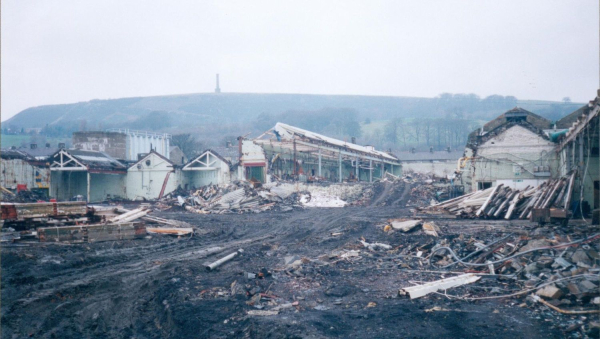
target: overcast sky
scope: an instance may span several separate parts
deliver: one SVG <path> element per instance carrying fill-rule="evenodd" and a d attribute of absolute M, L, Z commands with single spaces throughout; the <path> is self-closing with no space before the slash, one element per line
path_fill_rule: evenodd
<path fill-rule="evenodd" d="M 586 102 L 594 98 L 599 84 L 599 0 L 557 1 L 546 0 L 486 1 L 321 1 L 55 1 L 1 0 L 1 105 L 2 121 L 31 106 L 123 97 L 212 92 L 215 86 L 215 74 L 220 72 L 222 92 L 351 94 L 433 97 L 441 93 L 475 93 L 483 97 L 492 94 L 513 95 L 520 99 L 560 100 L 568 95 L 573 101 Z"/>

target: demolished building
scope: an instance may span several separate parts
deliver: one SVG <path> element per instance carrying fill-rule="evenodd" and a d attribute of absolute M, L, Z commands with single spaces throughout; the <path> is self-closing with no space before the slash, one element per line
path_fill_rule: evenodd
<path fill-rule="evenodd" d="M 75 196 L 85 197 L 85 201 L 102 201 L 108 199 L 121 199 L 126 197 L 127 189 L 127 169 L 126 165 L 103 152 L 95 151 L 73 150 L 62 149 L 49 158 L 51 174 L 51 184 L 50 195 L 59 200 L 70 200 Z"/>
<path fill-rule="evenodd" d="M 0 182 L 2 187 L 13 190 L 32 189 L 44 190 L 47 194 L 50 187 L 50 168 L 48 164 L 45 160 L 39 160 L 22 151 L 14 149 L 8 149 L 1 152 Z"/>
<path fill-rule="evenodd" d="M 555 214 L 559 218 L 580 217 L 588 215 L 590 211 L 599 208 L 600 164 L 599 160 L 600 138 L 598 122 L 598 116 L 600 109 L 600 100 L 598 96 L 592 102 L 554 123 L 521 108 L 512 109 L 470 134 L 463 158 L 459 162 L 459 170 L 466 193 L 487 190 L 490 200 L 499 199 L 506 203 L 503 208 L 513 207 L 531 197 L 531 206 L 522 205 L 523 210 L 519 217 L 536 218 L 534 209 L 545 209 L 555 207 L 562 212 Z M 458 201 L 449 205 L 460 205 L 452 208 L 463 213 L 466 207 L 481 206 L 478 215 L 489 207 L 470 200 Z M 500 208 L 486 212 L 496 216 L 503 215 L 503 210 Z M 497 192 L 489 190 L 502 186 Z M 512 216 L 507 212 L 506 220 Z"/>
<path fill-rule="evenodd" d="M 556 144 L 550 140 L 545 131 L 551 129 L 552 122 L 529 111 L 516 107 L 484 125 L 481 129 L 472 132 L 469 136 L 465 151 L 465 157 L 461 159 L 459 167 L 462 171 L 463 183 L 467 192 L 485 189 L 501 184 L 516 189 L 523 189 L 527 187 L 536 187 L 550 178 L 558 174 L 558 158 L 555 151 Z"/>
<path fill-rule="evenodd" d="M 209 149 L 204 152 L 190 161 L 182 167 L 181 180 L 183 187 L 198 187 L 210 185 L 226 185 L 232 181 L 233 167 L 230 161 L 224 158 L 216 152 Z"/>
<path fill-rule="evenodd" d="M 557 129 L 553 134 L 558 143 L 556 152 L 558 153 L 560 161 L 559 171 L 562 176 L 573 170 L 577 170 L 577 184 L 574 188 L 574 201 L 577 205 L 572 208 L 584 214 L 586 210 L 592 209 L 596 210 L 600 208 L 600 162 L 599 158 L 600 150 L 600 90 L 598 96 L 587 105 L 559 120 L 556 125 Z"/>
<path fill-rule="evenodd" d="M 396 176 L 402 174 L 402 167 L 397 157 L 388 153 L 375 150 L 373 146 L 363 146 L 329 137 L 282 123 L 277 123 L 272 129 L 252 140 L 240 139 L 240 159 L 239 178 L 246 180 L 256 180 L 262 182 L 269 182 L 274 178 L 289 179 L 297 179 L 303 181 L 311 179 L 320 180 L 324 179 L 335 182 L 350 181 L 371 181 L 375 178 L 382 178 L 386 172 Z"/>

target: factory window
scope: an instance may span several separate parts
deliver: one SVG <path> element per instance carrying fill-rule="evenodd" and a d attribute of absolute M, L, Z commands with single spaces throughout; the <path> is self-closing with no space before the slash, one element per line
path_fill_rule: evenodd
<path fill-rule="evenodd" d="M 478 182 L 478 190 L 482 190 L 492 187 L 492 182 Z"/>

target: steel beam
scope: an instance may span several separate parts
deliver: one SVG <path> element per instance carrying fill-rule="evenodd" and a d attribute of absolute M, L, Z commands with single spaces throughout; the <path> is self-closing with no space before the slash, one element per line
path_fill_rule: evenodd
<path fill-rule="evenodd" d="M 89 204 L 90 202 L 90 191 L 91 179 L 91 175 L 88 170 L 87 175 L 87 195 L 86 199 Z"/>
<path fill-rule="evenodd" d="M 310 147 L 318 148 L 331 151 L 345 155 L 356 157 L 357 156 L 362 159 L 371 160 L 384 163 L 400 165 L 400 162 L 395 162 L 388 160 L 383 160 L 386 158 L 380 158 L 362 155 L 357 153 L 345 151 L 338 149 L 330 147 L 317 145 L 310 143 L 298 140 L 296 140 L 296 143 L 307 146 L 312 146 Z"/>
<path fill-rule="evenodd" d="M 339 155 L 338 159 L 339 159 L 338 163 L 339 169 L 338 174 L 339 178 L 339 182 L 342 182 L 342 155 L 340 152 Z"/>
<path fill-rule="evenodd" d="M 321 148 L 319 148 L 318 153 L 318 176 L 321 177 L 322 175 L 322 169 L 321 171 L 322 161 Z"/>

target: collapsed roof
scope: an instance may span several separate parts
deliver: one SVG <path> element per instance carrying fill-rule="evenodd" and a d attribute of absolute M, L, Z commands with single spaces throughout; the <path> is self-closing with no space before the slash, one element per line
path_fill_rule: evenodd
<path fill-rule="evenodd" d="M 126 173 L 127 167 L 122 163 L 103 152 L 95 151 L 90 151 L 73 149 L 69 150 L 62 149 L 50 157 L 51 164 L 51 170 L 79 170 L 97 173 Z"/>
<path fill-rule="evenodd" d="M 323 151 L 340 152 L 346 155 L 354 156 L 358 156 L 362 158 L 394 164 L 399 164 L 398 158 L 388 153 L 376 150 L 371 146 L 363 146 L 333 138 L 282 123 L 278 122 L 273 129 L 264 133 L 253 141 L 262 145 L 269 145 L 284 149 L 288 149 L 293 146 L 295 140 L 297 150 L 301 152 L 314 152 L 322 149 Z M 328 156 L 324 152 L 323 156 Z"/>

